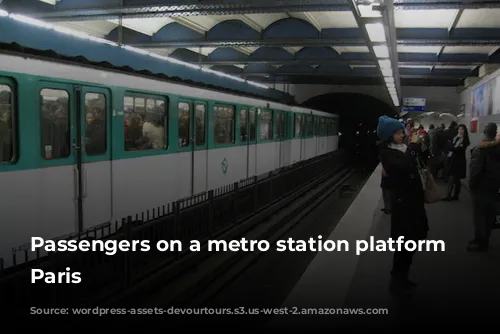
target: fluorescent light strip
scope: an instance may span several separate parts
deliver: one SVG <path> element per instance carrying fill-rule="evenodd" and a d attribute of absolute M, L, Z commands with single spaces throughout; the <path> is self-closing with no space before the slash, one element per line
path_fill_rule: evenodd
<path fill-rule="evenodd" d="M 0 9 L 0 17 L 8 17 L 12 19 L 32 25 L 51 30 L 61 33 L 99 43 L 118 47 L 117 43 L 81 32 L 55 25 L 22 15 L 14 14 Z M 121 48 L 131 52 L 149 56 L 176 64 L 185 66 L 194 69 L 201 70 L 199 66 L 169 57 L 158 54 L 145 50 L 126 45 L 121 45 Z M 201 68 L 202 72 L 207 72 L 219 76 L 231 79 L 240 82 L 245 82 L 250 85 L 265 89 L 269 89 L 271 87 L 255 82 L 246 80 L 239 77 L 230 75 L 225 73 L 204 68 Z"/>
<path fill-rule="evenodd" d="M 382 23 L 367 23 L 369 24 L 365 24 L 365 26 L 371 42 L 386 42 L 385 31 L 384 27 Z"/>
<path fill-rule="evenodd" d="M 387 76 L 393 76 L 393 72 L 392 69 L 382 68 L 381 71 L 384 77 Z"/>
<path fill-rule="evenodd" d="M 389 51 L 387 46 L 385 45 L 375 45 L 374 47 L 373 45 L 374 52 L 377 58 L 388 58 L 389 56 Z"/>
<path fill-rule="evenodd" d="M 392 65 L 390 60 L 388 59 L 380 59 L 379 58 L 378 63 L 381 69 L 385 68 L 389 69 L 392 68 Z"/>
<path fill-rule="evenodd" d="M 382 16 L 380 12 L 375 10 L 373 10 L 373 4 L 367 4 L 369 5 L 362 4 L 358 4 L 357 6 L 360 12 L 360 16 L 363 17 L 380 17 Z"/>

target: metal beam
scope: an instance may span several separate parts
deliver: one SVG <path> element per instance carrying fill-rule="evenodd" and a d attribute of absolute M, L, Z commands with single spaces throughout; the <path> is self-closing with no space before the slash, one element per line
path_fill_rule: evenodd
<path fill-rule="evenodd" d="M 135 47 L 139 47 L 154 49 L 161 48 L 202 47 L 225 47 L 240 46 L 271 47 L 281 47 L 294 46 L 298 47 L 317 46 L 366 46 L 366 42 L 362 39 L 291 39 L 280 39 L 267 40 L 263 39 L 251 40 L 203 40 L 199 41 L 193 40 L 156 42 L 134 43 L 129 43 L 127 44 Z"/>
<path fill-rule="evenodd" d="M 306 39 L 287 39 L 282 38 L 278 39 L 270 39 L 238 40 L 234 39 L 214 40 L 183 40 L 156 42 L 128 43 L 128 45 L 152 49 L 163 48 L 211 47 L 232 47 L 237 46 L 260 47 L 321 47 L 344 46 L 367 46 L 366 42 L 362 39 L 336 39 L 322 38 L 314 39 L 310 38 Z M 398 39 L 397 45 L 420 46 L 500 46 L 500 38 L 490 39 L 438 39 Z M 385 44 L 383 43 L 371 43 L 375 45 Z"/>
<path fill-rule="evenodd" d="M 141 18 L 187 16 L 222 15 L 255 14 L 293 12 L 352 11 L 351 0 L 310 0 L 306 1 L 300 0 L 254 0 L 248 3 L 225 0 L 221 1 L 194 1 L 186 0 L 173 2 L 156 0 L 140 1 L 130 0 L 124 1 L 125 6 L 111 6 L 107 8 L 100 6 L 86 6 L 82 2 L 73 8 L 67 6 L 60 10 L 56 4 L 54 10 L 33 12 L 30 8 L 40 8 L 39 4 L 35 4 L 40 0 L 3 0 L 3 6 L 16 12 L 26 14 L 49 21 L 107 20 L 112 19 L 118 19 L 121 15 L 125 18 Z M 420 10 L 500 8 L 500 2 L 496 0 L 482 0 L 478 1 L 464 0 L 447 1 L 437 0 L 426 0 L 406 1 L 400 0 L 394 2 L 394 9 L 399 10 Z"/>
<path fill-rule="evenodd" d="M 233 60 L 205 60 L 201 62 L 201 65 L 244 65 L 257 64 L 280 65 L 374 65 L 378 64 L 374 61 L 364 60 L 354 60 L 334 59 L 336 58 L 328 59 L 323 59 L 288 59 L 284 60 L 262 59 L 255 59 Z"/>
<path fill-rule="evenodd" d="M 493 8 L 500 8 L 500 2 L 497 0 L 484 0 L 474 1 L 468 0 L 464 1 L 456 0 L 455 1 L 451 0 L 417 0 L 409 2 L 402 0 L 395 0 L 394 3 L 394 8 L 397 10 L 430 10 L 453 9 L 470 9 Z"/>
<path fill-rule="evenodd" d="M 347 85 L 367 85 L 380 86 L 379 79 L 377 78 L 342 77 L 337 76 L 335 77 L 322 77 L 314 76 L 310 77 L 306 76 L 276 77 L 265 78 L 259 77 L 247 77 L 247 79 L 263 83 L 279 83 L 302 84 L 307 84 L 311 85 L 324 84 Z M 401 78 L 401 86 L 423 86 L 427 87 L 432 86 L 440 86 L 455 87 L 463 85 L 463 79 L 443 78 L 426 78 L 422 79 L 416 78 Z"/>
<path fill-rule="evenodd" d="M 496 38 L 496 39 L 460 39 L 455 39 L 398 39 L 397 43 L 398 45 L 417 46 L 500 46 L 500 39 Z"/>
<path fill-rule="evenodd" d="M 203 60 L 200 62 L 196 62 L 196 64 L 205 65 L 244 65 L 257 64 L 280 65 L 366 65 L 371 65 L 376 66 L 378 62 L 367 60 L 356 60 L 334 59 L 336 58 L 328 59 L 320 58 L 322 59 L 287 59 L 283 60 L 261 59 L 224 60 Z M 398 66 L 477 66 L 486 63 L 500 63 L 500 60 L 494 61 L 455 61 L 451 60 L 447 61 L 437 60 L 434 61 L 408 60 L 398 62 Z"/>
<path fill-rule="evenodd" d="M 360 73 L 348 73 L 340 71 L 331 71 L 305 72 L 254 72 L 248 71 L 242 72 L 230 71 L 226 71 L 225 73 L 236 76 L 306 76 L 330 76 L 334 77 L 338 76 L 342 77 L 359 78 L 378 78 L 381 76 L 378 74 Z M 462 79 L 466 77 L 472 77 L 472 74 L 447 74 L 449 73 L 437 74 L 435 73 L 430 75 L 416 74 L 401 74 L 399 78 L 416 79 L 430 79 L 434 78 L 439 79 Z"/>
<path fill-rule="evenodd" d="M 94 6 L 84 6 L 80 5 L 72 9 L 58 9 L 48 12 L 30 12 L 28 8 L 22 8 L 18 6 L 17 11 L 45 21 L 68 21 L 91 20 L 103 20 L 118 19 L 121 15 L 124 19 L 135 18 L 147 18 L 191 16 L 226 15 L 255 14 L 273 13 L 294 12 L 315 12 L 338 11 L 349 11 L 350 9 L 345 0 L 309 0 L 306 2 L 302 0 L 271 1 L 261 0 L 254 0 L 248 3 L 244 3 L 231 1 L 205 1 L 201 3 L 197 1 L 182 1 L 172 4 L 165 4 L 165 1 L 158 1 L 151 0 L 147 1 L 127 1 L 124 7 L 116 6 L 105 8 Z M 16 8 L 14 4 L 10 7 Z"/>

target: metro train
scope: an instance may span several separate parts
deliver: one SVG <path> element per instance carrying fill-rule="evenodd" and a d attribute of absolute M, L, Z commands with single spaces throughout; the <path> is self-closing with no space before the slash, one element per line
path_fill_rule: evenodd
<path fill-rule="evenodd" d="M 54 238 L 83 231 L 96 225 L 116 220 L 190 196 L 337 150 L 338 146 L 338 115 L 219 91 L 96 66 L 3 52 L 0 57 L 0 254 L 5 266 L 12 258 L 12 252 L 22 252 L 29 247 L 31 237 Z"/>

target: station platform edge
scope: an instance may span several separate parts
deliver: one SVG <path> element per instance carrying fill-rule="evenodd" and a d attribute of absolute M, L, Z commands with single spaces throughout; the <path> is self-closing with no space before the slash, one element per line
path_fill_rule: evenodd
<path fill-rule="evenodd" d="M 427 240 L 443 240 L 446 248 L 444 252 L 424 251 L 416 253 L 410 275 L 418 285 L 411 297 L 402 299 L 391 296 L 388 289 L 392 262 L 392 252 L 365 252 L 358 256 L 355 251 L 356 240 L 387 240 L 390 235 L 390 216 L 380 211 L 383 207 L 382 192 L 380 186 L 381 168 L 379 164 L 327 240 L 347 240 L 350 246 L 349 251 L 319 251 L 281 307 L 292 309 L 342 309 L 345 313 L 360 309 L 380 314 L 351 315 L 339 314 L 281 315 L 273 317 L 268 328 L 370 328 L 419 327 L 430 328 L 438 326 L 445 328 L 463 327 L 469 325 L 475 328 L 481 327 L 494 320 L 498 313 L 500 298 L 500 231 L 494 229 L 490 243 L 490 250 L 486 253 L 468 253 L 466 247 L 473 234 L 472 205 L 470 191 L 463 186 L 459 201 L 433 203 L 426 205 L 430 228 Z M 437 181 L 441 193 L 445 194 L 446 184 Z"/>

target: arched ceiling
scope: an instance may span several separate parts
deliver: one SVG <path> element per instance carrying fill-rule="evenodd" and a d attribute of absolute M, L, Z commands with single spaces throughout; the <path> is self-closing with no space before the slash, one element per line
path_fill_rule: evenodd
<path fill-rule="evenodd" d="M 203 67 L 261 82 L 356 84 L 385 84 L 396 106 L 400 98 L 400 85 L 462 85 L 464 78 L 478 76 L 478 67 L 485 63 L 500 63 L 500 0 L 255 0 L 251 1 L 235 0 L 162 0 L 2 0 L 0 6 L 4 9 L 124 44 L 182 60 Z"/>

